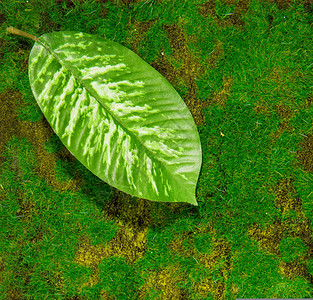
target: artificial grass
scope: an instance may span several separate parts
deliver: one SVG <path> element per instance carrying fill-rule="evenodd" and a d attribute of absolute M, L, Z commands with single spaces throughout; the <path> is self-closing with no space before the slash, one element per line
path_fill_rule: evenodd
<path fill-rule="evenodd" d="M 313 241 L 312 236 L 313 200 L 312 69 L 313 3 L 308 0 L 224 0 L 171 0 L 97 0 L 65 0 L 31 1 L 1 0 L 0 5 L 0 106 L 1 114 L 0 133 L 0 299 L 226 299 L 245 298 L 313 298 Z M 28 81 L 27 62 L 33 41 L 5 34 L 10 25 L 38 36 L 54 30 L 75 30 L 99 35 L 120 43 L 134 51 L 166 77 L 180 94 L 191 111 L 199 130 L 203 153 L 203 163 L 197 188 L 198 207 L 183 203 L 161 203 L 134 198 L 111 187 L 94 176 L 67 151 L 44 118 L 33 96 Z"/>

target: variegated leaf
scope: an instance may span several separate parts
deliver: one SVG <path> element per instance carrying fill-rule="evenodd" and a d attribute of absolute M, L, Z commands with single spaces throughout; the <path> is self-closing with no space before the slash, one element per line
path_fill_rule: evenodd
<path fill-rule="evenodd" d="M 134 196 L 156 201 L 179 202 L 187 202 L 197 205 L 195 191 L 201 165 L 201 147 L 199 135 L 193 119 L 187 107 L 179 95 L 165 78 L 133 52 L 119 44 L 109 40 L 84 33 L 72 32 L 56 32 L 42 35 L 36 42 L 30 54 L 29 65 L 29 75 L 32 91 L 43 113 L 55 132 L 70 152 L 94 174 L 114 187 Z"/>

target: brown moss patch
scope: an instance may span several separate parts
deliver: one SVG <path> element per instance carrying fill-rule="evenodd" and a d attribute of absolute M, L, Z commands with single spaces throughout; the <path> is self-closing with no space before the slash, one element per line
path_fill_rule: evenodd
<path fill-rule="evenodd" d="M 274 192 L 276 194 L 275 205 L 279 210 L 280 208 L 281 213 L 285 213 L 291 211 L 289 210 L 294 210 L 298 212 L 301 212 L 302 208 L 302 202 L 300 198 L 295 196 L 296 193 L 293 187 L 294 179 L 292 178 L 288 178 L 280 181 L 272 188 L 269 189 L 270 192 Z"/>
<path fill-rule="evenodd" d="M 112 239 L 108 245 L 108 249 L 111 255 L 116 255 L 120 257 L 125 257 L 129 263 L 133 263 L 144 256 L 146 247 L 146 239 L 148 231 L 148 228 L 140 230 L 134 227 L 129 224 L 124 224 L 121 222 L 119 222 L 120 228 L 117 233 L 115 237 Z"/>
<path fill-rule="evenodd" d="M 207 2 L 200 4 L 198 10 L 199 8 L 199 12 L 202 16 L 207 17 L 209 16 L 213 18 L 216 17 L 215 1 L 207 1 Z"/>
<path fill-rule="evenodd" d="M 106 255 L 104 247 L 100 245 L 95 246 L 91 244 L 90 239 L 89 239 L 85 237 L 82 240 L 79 244 L 78 250 L 76 254 L 75 259 L 74 261 L 79 264 L 88 267 L 97 266 L 102 259 L 106 257 Z"/>
<path fill-rule="evenodd" d="M 313 173 L 313 136 L 312 134 L 308 134 L 303 140 L 300 144 L 300 148 L 297 152 L 297 158 L 299 162 L 300 165 L 302 166 L 304 170 L 308 172 Z"/>
<path fill-rule="evenodd" d="M 7 292 L 6 293 L 6 297 L 7 297 L 6 299 L 10 300 L 23 299 L 23 295 L 20 289 L 15 287 L 9 287 Z"/>
<path fill-rule="evenodd" d="M 220 300 L 225 299 L 225 290 L 226 286 L 224 282 L 213 281 L 208 279 L 205 279 L 200 281 L 196 288 L 197 293 L 203 297 L 207 297 L 209 294 L 213 293 L 214 295 L 214 299 L 216 300 Z"/>
<path fill-rule="evenodd" d="M 294 112 L 293 110 L 288 107 L 283 103 L 281 103 L 279 104 L 274 106 L 274 108 L 275 112 L 279 115 L 282 120 L 279 124 L 279 128 L 277 130 L 273 135 L 272 133 L 271 145 L 275 144 L 276 140 L 281 136 L 284 131 L 287 131 L 292 132 L 295 130 L 293 126 L 290 124 L 290 120 L 292 119 Z"/>
<path fill-rule="evenodd" d="M 51 272 L 43 271 L 45 272 L 41 272 L 41 275 L 45 280 L 47 284 L 50 289 L 51 293 L 53 293 L 53 291 L 56 287 L 61 291 L 64 286 L 64 280 L 60 274 L 56 271 L 49 271 Z"/>
<path fill-rule="evenodd" d="M 4 50 L 7 44 L 6 40 L 0 38 L 0 59 L 2 59 L 4 55 L 4 51 L 6 50 Z"/>
<path fill-rule="evenodd" d="M 279 268 L 280 272 L 282 275 L 288 277 L 286 278 L 294 279 L 297 277 L 302 277 L 306 279 L 312 286 L 313 284 L 313 275 L 308 272 L 308 270 L 307 266 L 303 263 L 295 262 L 297 263 L 287 263 L 283 261 L 280 261 Z"/>
<path fill-rule="evenodd" d="M 281 261 L 279 266 L 281 273 L 285 276 L 290 278 L 294 278 L 296 276 L 304 276 L 306 269 L 304 265 L 303 264 L 295 263 L 288 263 Z"/>
<path fill-rule="evenodd" d="M 194 285 L 195 290 L 203 297 L 207 297 L 211 294 L 213 294 L 215 300 L 224 299 L 226 291 L 226 285 L 227 279 L 231 270 L 231 254 L 230 247 L 227 241 L 223 240 L 218 240 L 213 237 L 212 240 L 214 247 L 212 253 L 204 253 L 196 259 L 202 264 L 209 270 L 216 268 L 216 266 L 220 265 L 218 272 L 223 278 L 219 280 L 215 280 L 207 278 Z"/>
<path fill-rule="evenodd" d="M 313 103 L 313 95 L 311 94 L 305 99 L 304 108 L 308 108 L 312 107 Z"/>
<path fill-rule="evenodd" d="M 249 236 L 253 239 L 257 241 L 260 249 L 263 249 L 273 254 L 280 255 L 279 244 L 283 237 L 283 227 L 280 221 L 274 221 L 274 223 L 270 225 L 269 225 L 262 229 L 259 224 L 253 224 L 252 226 L 248 231 Z"/>
<path fill-rule="evenodd" d="M 310 257 L 313 256 L 313 236 L 311 227 L 309 222 L 303 213 L 302 208 L 302 202 L 301 198 L 297 196 L 296 192 L 293 185 L 295 179 L 291 178 L 281 180 L 273 187 L 268 190 L 275 193 L 275 206 L 280 209 L 281 213 L 284 214 L 288 213 L 292 210 L 298 214 L 295 220 L 291 219 L 284 223 L 284 227 L 289 236 L 296 237 L 300 237 L 304 242 L 310 250 L 309 255 Z"/>
<path fill-rule="evenodd" d="M 114 3 L 121 6 L 128 6 L 134 3 L 138 2 L 138 0 L 113 0 L 113 4 Z"/>
<path fill-rule="evenodd" d="M 126 41 L 127 44 L 131 45 L 131 50 L 138 54 L 138 48 L 141 42 L 144 38 L 145 33 L 153 26 L 156 21 L 157 20 L 150 20 L 143 22 L 139 22 L 141 21 L 134 20 L 132 24 L 130 24 L 131 28 L 132 28 L 129 33 L 127 38 Z M 132 22 L 132 20 L 129 21 Z"/>
<path fill-rule="evenodd" d="M 19 69 L 20 72 L 28 73 L 28 59 L 30 51 L 27 48 L 26 50 L 19 48 L 21 49 L 17 49 L 19 50 L 15 52 L 16 57 L 21 57 L 22 59 L 22 63 Z"/>
<path fill-rule="evenodd" d="M 179 70 L 174 66 L 172 62 L 170 62 L 167 56 L 162 52 L 159 56 L 159 57 L 155 62 L 151 63 L 151 66 L 154 68 L 161 74 L 170 82 L 174 85 L 178 85 L 179 83 Z"/>
<path fill-rule="evenodd" d="M 270 117 L 271 115 L 271 111 L 269 109 L 269 105 L 267 101 L 262 98 L 254 105 L 253 109 L 256 113 L 265 115 L 266 117 Z"/>
<path fill-rule="evenodd" d="M 109 257 L 109 254 L 105 246 L 101 245 L 92 245 L 90 239 L 87 237 L 83 237 L 80 242 L 74 260 L 75 263 L 82 265 L 86 267 L 91 267 L 93 272 L 88 281 L 84 283 L 81 289 L 86 286 L 93 286 L 98 283 L 100 279 L 99 276 L 99 271 L 98 267 L 100 262 L 105 258 Z"/>
<path fill-rule="evenodd" d="M 109 292 L 105 290 L 102 290 L 100 293 L 100 300 L 114 300 L 117 298 L 112 296 L 111 296 Z"/>
<path fill-rule="evenodd" d="M 2 13 L 0 13 L 0 24 L 4 23 L 6 20 L 6 18 L 4 14 Z"/>
<path fill-rule="evenodd" d="M 210 69 L 214 69 L 217 65 L 218 61 L 224 56 L 223 44 L 221 43 L 223 42 L 217 41 L 214 46 L 213 50 L 210 54 L 209 58 L 208 58 L 206 63 Z"/>
<path fill-rule="evenodd" d="M 230 95 L 231 88 L 233 84 L 233 81 L 231 77 L 225 77 L 224 75 L 223 80 L 223 88 L 218 92 L 213 94 L 213 96 L 210 100 L 209 98 L 209 103 L 217 105 L 221 107 L 224 106 L 225 103 Z"/>
<path fill-rule="evenodd" d="M 36 234 L 30 239 L 30 241 L 33 245 L 38 243 L 39 242 L 43 240 L 43 236 L 44 237 L 42 228 L 39 227 L 37 231 L 36 230 Z"/>
<path fill-rule="evenodd" d="M 293 110 L 288 107 L 283 103 L 278 104 L 280 105 L 275 105 L 275 110 L 280 117 L 280 118 L 284 120 L 285 119 L 289 120 L 290 119 L 293 117 Z"/>
<path fill-rule="evenodd" d="M 185 277 L 179 272 L 181 267 L 177 266 L 168 266 L 163 269 L 156 272 L 149 272 L 149 276 L 142 288 L 139 290 L 140 298 L 148 299 L 149 291 L 153 290 L 158 292 L 158 299 L 171 299 L 175 300 L 188 299 L 185 291 L 177 286 L 177 283 L 182 281 Z"/>
<path fill-rule="evenodd" d="M 313 12 L 313 8 L 311 4 L 312 4 L 312 0 L 303 0 L 303 4 L 304 10 L 306 13 L 312 14 Z M 308 23 L 311 24 L 311 22 Z"/>
<path fill-rule="evenodd" d="M 74 2 L 76 1 L 68 0 L 55 0 L 55 1 L 58 5 L 62 5 L 62 3 L 65 3 L 67 7 L 72 8 L 76 5 L 75 4 Z"/>
<path fill-rule="evenodd" d="M 289 70 L 285 68 L 279 66 L 277 67 L 272 68 L 266 80 L 268 83 L 272 83 L 272 87 L 271 88 L 273 93 L 277 93 L 279 95 L 283 97 L 289 98 L 292 92 L 290 85 L 291 82 L 299 81 L 299 79 L 304 76 L 297 72 L 293 72 L 293 73 Z"/>
<path fill-rule="evenodd" d="M 182 58 L 181 55 L 186 53 L 187 51 L 188 53 L 188 46 L 187 42 L 188 42 L 186 35 L 184 33 L 183 29 L 177 24 L 172 24 L 168 25 L 164 24 L 162 27 L 166 32 L 168 36 L 173 52 L 173 56 L 176 58 Z"/>
<path fill-rule="evenodd" d="M 186 98 L 185 102 L 191 113 L 194 119 L 196 125 L 205 125 L 205 118 L 203 112 L 202 112 L 205 107 L 209 105 L 200 99 L 195 97 L 195 96 L 192 92 L 189 96 L 189 93 Z"/>
<path fill-rule="evenodd" d="M 274 145 L 276 141 L 277 141 L 284 131 L 288 131 L 291 132 L 295 130 L 293 126 L 291 125 L 290 125 L 289 121 L 283 121 L 279 123 L 279 126 L 277 130 L 273 135 L 272 133 L 271 145 Z"/>
<path fill-rule="evenodd" d="M 181 26 L 178 24 L 173 24 L 171 25 L 163 25 L 163 28 L 167 33 L 171 47 L 173 52 L 172 56 L 180 65 L 180 67 L 175 67 L 173 72 L 173 64 L 167 64 L 172 69 L 171 74 L 178 77 L 177 81 L 182 80 L 188 89 L 188 93 L 183 98 L 191 113 L 195 121 L 196 125 L 204 125 L 205 119 L 202 111 L 205 106 L 205 102 L 197 97 L 198 89 L 196 83 L 196 79 L 204 72 L 202 64 L 200 62 L 188 47 L 189 42 L 195 42 L 193 37 L 187 37 Z M 167 77 L 168 73 L 167 69 L 165 68 L 166 72 L 160 73 L 168 79 L 173 84 L 172 78 Z M 163 54 L 162 61 L 169 59 Z M 160 65 L 160 61 L 156 63 Z"/>
<path fill-rule="evenodd" d="M 272 81 L 278 84 L 282 84 L 284 82 L 283 78 L 283 74 L 284 70 L 279 66 L 277 67 L 272 69 L 269 76 L 270 81 Z"/>
<path fill-rule="evenodd" d="M 229 26 L 233 26 L 241 28 L 245 25 L 244 21 L 242 20 L 242 16 L 248 11 L 250 0 L 225 0 L 224 3 L 229 6 L 230 5 L 235 5 L 233 13 L 229 14 L 229 15 L 222 19 L 217 15 L 216 7 L 216 3 L 210 0 L 206 2 L 199 5 L 199 13 L 204 17 L 211 17 L 218 25 L 222 27 Z"/>
<path fill-rule="evenodd" d="M 267 2 L 271 3 L 275 3 L 280 10 L 285 10 L 289 8 L 293 3 L 295 1 L 291 0 L 264 0 Z"/>
<path fill-rule="evenodd" d="M 13 135 L 19 132 L 19 125 L 16 119 L 17 114 L 16 112 L 19 106 L 19 105 L 23 105 L 22 96 L 21 94 L 12 90 L 8 90 L 0 94 L 0 130 L 1 134 L 0 145 L 0 154 L 4 152 L 4 147 Z M 0 155 L 0 166 L 5 161 L 4 157 Z"/>
<path fill-rule="evenodd" d="M 22 221 L 26 221 L 29 222 L 33 215 L 38 213 L 35 202 L 33 201 L 28 201 L 24 199 L 21 199 L 20 204 L 20 208 L 17 210 L 16 215 L 18 217 L 22 219 Z"/>
<path fill-rule="evenodd" d="M 221 27 L 232 26 L 243 28 L 245 24 L 246 23 L 242 20 L 242 16 L 247 12 L 249 3 L 250 3 L 250 0 L 242 0 L 238 1 L 235 7 L 234 12 L 225 19 L 220 22 Z M 233 1 L 226 1 L 226 2 L 228 5 L 231 5 Z M 231 2 L 229 3 L 228 4 L 227 2 Z"/>

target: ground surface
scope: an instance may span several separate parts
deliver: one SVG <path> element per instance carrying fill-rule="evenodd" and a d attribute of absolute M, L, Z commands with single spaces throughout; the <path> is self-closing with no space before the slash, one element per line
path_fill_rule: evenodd
<path fill-rule="evenodd" d="M 313 73 L 313 1 L 305 0 L 223 0 L 146 0 L 70 1 L 52 0 L 40 1 L 0 0 L 0 261 L 0 299 L 228 299 L 256 297 L 263 298 L 296 298 L 313 297 L 313 243 L 312 232 L 313 210 Z M 28 81 L 28 57 L 33 44 L 32 40 L 9 35 L 5 31 L 10 25 L 38 36 L 51 31 L 73 30 L 96 34 L 118 42 L 134 51 L 166 77 L 180 94 L 192 113 L 200 134 L 203 153 L 203 163 L 197 189 L 198 207 L 183 203 L 160 203 L 131 197 L 110 187 L 92 174 L 71 155 L 53 132 L 34 99 Z"/>

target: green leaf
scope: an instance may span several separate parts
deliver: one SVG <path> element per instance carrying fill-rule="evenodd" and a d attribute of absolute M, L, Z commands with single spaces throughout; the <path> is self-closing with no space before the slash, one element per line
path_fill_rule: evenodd
<path fill-rule="evenodd" d="M 187 202 L 197 205 L 195 191 L 201 165 L 201 147 L 199 135 L 191 114 L 180 96 L 165 78 L 133 52 L 119 44 L 100 37 L 78 32 L 55 32 L 42 35 L 35 43 L 30 54 L 29 63 L 29 78 L 33 93 L 43 113 L 57 135 L 70 152 L 86 167 L 97 176 L 112 186 L 131 195 L 155 201 L 178 202 Z"/>

